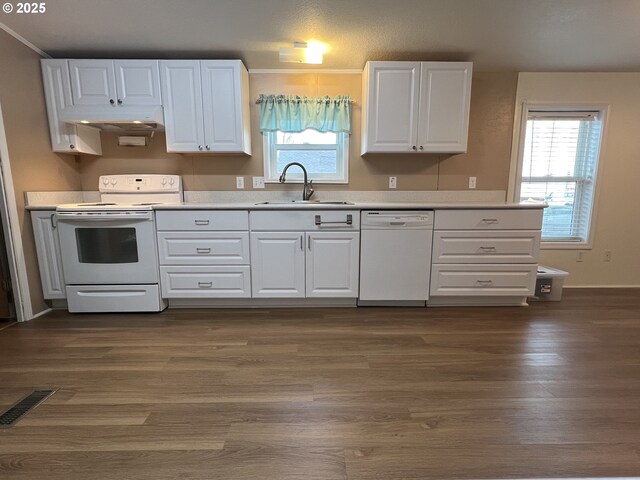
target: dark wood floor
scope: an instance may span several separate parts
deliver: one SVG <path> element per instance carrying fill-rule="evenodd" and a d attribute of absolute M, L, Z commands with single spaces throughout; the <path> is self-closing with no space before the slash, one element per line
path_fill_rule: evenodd
<path fill-rule="evenodd" d="M 61 390 L 9 430 L 0 430 L 0 479 L 245 479 L 385 479 L 640 476 L 640 290 L 566 291 L 562 303 L 538 303 L 526 308 L 394 309 L 173 310 L 153 315 L 73 315 L 57 313 L 0 331 L 0 405 L 10 405 L 34 387 L 58 386 Z"/>

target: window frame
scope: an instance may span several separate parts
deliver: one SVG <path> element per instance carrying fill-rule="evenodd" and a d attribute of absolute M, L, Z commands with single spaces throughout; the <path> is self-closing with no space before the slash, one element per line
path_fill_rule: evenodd
<path fill-rule="evenodd" d="M 311 180 L 316 184 L 349 184 L 349 133 L 343 132 L 336 132 L 337 139 L 336 148 L 337 174 L 340 174 L 340 178 L 331 179 L 325 178 L 315 178 L 313 174 L 309 172 L 309 180 Z M 279 183 L 279 178 L 280 174 L 277 171 L 277 151 L 279 150 L 276 146 L 277 131 L 262 132 L 263 138 L 263 151 L 264 179 L 265 183 Z M 331 146 L 331 144 L 298 144 L 285 147 L 281 150 L 328 150 L 327 146 Z M 287 183 L 303 183 L 303 175 L 300 169 L 290 169 L 287 173 Z"/>
<path fill-rule="evenodd" d="M 581 241 L 555 239 L 551 240 L 541 240 L 541 250 L 588 250 L 593 249 L 593 241 L 595 228 L 600 187 L 600 181 L 607 123 L 609 104 L 594 102 L 577 103 L 573 102 L 536 102 L 523 100 L 518 124 L 514 125 L 514 137 L 513 150 L 516 154 L 512 156 L 510 190 L 508 197 L 515 203 L 520 203 L 520 196 L 522 180 L 527 121 L 531 111 L 555 112 L 559 115 L 590 111 L 597 112 L 601 123 L 601 131 L 598 148 L 599 152 L 598 159 L 594 169 L 593 192 L 590 216 L 586 239 Z M 564 177 L 551 177 L 562 181 Z"/>

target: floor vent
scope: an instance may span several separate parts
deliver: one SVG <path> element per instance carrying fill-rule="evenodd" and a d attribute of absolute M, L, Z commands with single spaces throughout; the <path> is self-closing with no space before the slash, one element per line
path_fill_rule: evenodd
<path fill-rule="evenodd" d="M 8 428 L 12 426 L 30 411 L 53 394 L 57 390 L 49 389 L 45 389 L 41 390 L 35 390 L 0 415 L 0 428 Z"/>

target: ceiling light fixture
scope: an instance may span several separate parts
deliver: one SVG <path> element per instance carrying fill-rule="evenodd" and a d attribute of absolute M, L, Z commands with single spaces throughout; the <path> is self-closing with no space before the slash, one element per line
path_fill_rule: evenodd
<path fill-rule="evenodd" d="M 327 49 L 326 46 L 319 42 L 315 41 L 310 41 L 308 42 L 294 42 L 293 47 L 283 47 L 279 49 L 279 61 L 285 63 L 323 64 L 323 56 Z"/>

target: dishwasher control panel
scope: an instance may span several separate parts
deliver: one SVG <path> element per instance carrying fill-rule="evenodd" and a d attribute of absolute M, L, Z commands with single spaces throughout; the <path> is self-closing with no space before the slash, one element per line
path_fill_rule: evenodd
<path fill-rule="evenodd" d="M 361 211 L 361 227 L 364 229 L 429 229 L 433 228 L 434 212 L 429 210 L 407 210 L 387 211 L 382 210 L 378 211 Z"/>

